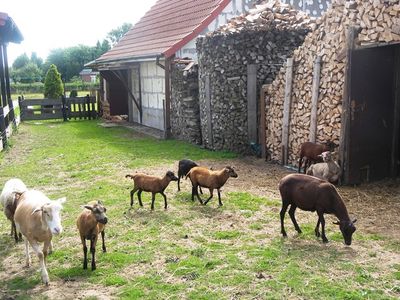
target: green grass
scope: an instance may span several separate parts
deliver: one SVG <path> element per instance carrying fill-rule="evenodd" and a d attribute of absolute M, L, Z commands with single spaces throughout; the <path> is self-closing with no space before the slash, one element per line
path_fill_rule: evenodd
<path fill-rule="evenodd" d="M 359 228 L 354 237 L 354 247 L 343 247 L 343 239 L 337 227 L 327 223 L 327 235 L 331 243 L 323 244 L 314 237 L 315 215 L 307 221 L 297 217 L 304 234 L 296 235 L 288 215 L 286 219 L 287 239 L 281 238 L 279 220 L 280 200 L 257 196 L 251 191 L 222 192 L 223 207 L 219 207 L 215 196 L 206 207 L 191 201 L 190 182 L 183 180 L 181 192 L 177 192 L 176 184 L 172 183 L 166 190 L 169 206 L 168 210 L 164 211 L 162 196 L 156 195 L 155 210 L 150 212 L 151 195 L 142 193 L 144 207 L 139 209 L 136 197 L 133 208 L 129 210 L 129 193 L 133 183 L 124 177 L 127 173 L 141 171 L 160 176 L 169 169 L 176 171 L 177 161 L 183 158 L 220 162 L 237 157 L 234 153 L 210 151 L 176 140 L 156 140 L 121 127 L 106 128 L 99 126 L 99 121 L 64 122 L 24 122 L 11 140 L 11 147 L 5 152 L 0 153 L 1 183 L 12 177 L 19 177 L 30 187 L 42 190 L 52 199 L 67 196 L 62 216 L 64 229 L 63 235 L 54 239 L 54 253 L 49 256 L 47 261 L 51 287 L 71 292 L 93 290 L 104 296 L 122 299 L 378 299 L 397 299 L 400 295 L 399 243 L 374 234 L 366 234 Z M 23 269 L 24 257 L 22 244 L 15 245 L 9 235 L 9 222 L 0 216 L 0 253 L 2 260 L 0 267 L 0 298 L 43 299 L 37 258 L 33 258 L 31 269 Z M 82 250 L 75 223 L 83 204 L 96 199 L 102 200 L 106 204 L 109 221 L 106 228 L 107 253 L 102 253 L 100 240 L 97 249 L 97 271 L 82 270 Z M 94 295 L 87 294 L 84 299 L 97 299 Z M 226 184 L 234 187 L 233 179 Z"/>

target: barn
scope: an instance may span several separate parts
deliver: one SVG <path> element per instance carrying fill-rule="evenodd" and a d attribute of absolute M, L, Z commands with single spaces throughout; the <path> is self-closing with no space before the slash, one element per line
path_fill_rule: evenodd
<path fill-rule="evenodd" d="M 171 80 L 171 69 L 175 61 L 183 58 L 191 60 L 196 60 L 195 38 L 199 35 L 213 30 L 234 16 L 249 8 L 254 0 L 195 0 L 159 0 L 127 33 L 114 47 L 87 66 L 98 69 L 103 80 L 102 101 L 108 101 L 111 115 L 128 115 L 129 122 L 134 122 L 163 131 L 165 137 L 171 137 L 171 88 L 176 83 Z"/>
<path fill-rule="evenodd" d="M 265 127 L 265 146 L 271 159 L 296 168 L 300 144 L 306 141 L 316 141 L 321 143 L 331 140 L 337 145 L 338 157 L 344 172 L 343 178 L 345 183 L 354 184 L 398 176 L 400 172 L 399 135 L 400 37 L 400 1 L 377 0 L 355 1 L 334 0 L 329 10 L 318 20 L 316 29 L 307 35 L 304 42 L 287 61 L 271 84 L 264 86 L 265 98 L 265 117 L 267 121 Z"/>

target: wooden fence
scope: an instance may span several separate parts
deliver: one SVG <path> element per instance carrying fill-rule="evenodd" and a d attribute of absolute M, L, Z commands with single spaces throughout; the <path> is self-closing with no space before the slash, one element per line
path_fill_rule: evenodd
<path fill-rule="evenodd" d="M 13 101 L 9 100 L 9 105 L 2 107 L 0 107 L 0 140 L 1 138 L 0 147 L 0 151 L 4 149 L 7 146 L 8 142 L 8 138 L 11 136 L 13 129 L 17 127 L 20 122 L 20 118 L 16 115 L 14 110 L 18 107 L 18 102 L 17 100 Z"/>
<path fill-rule="evenodd" d="M 61 119 L 65 121 L 73 119 L 94 119 L 98 117 L 96 98 L 97 97 L 89 96 L 69 98 L 62 97 L 59 99 L 28 99 L 26 100 L 19 96 L 19 101 L 21 121 L 32 120 L 38 120 Z"/>

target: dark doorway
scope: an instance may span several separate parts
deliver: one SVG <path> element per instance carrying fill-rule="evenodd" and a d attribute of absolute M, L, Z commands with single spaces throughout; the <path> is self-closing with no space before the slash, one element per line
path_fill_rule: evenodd
<path fill-rule="evenodd" d="M 377 180 L 397 174 L 398 168 L 397 164 L 399 156 L 398 121 L 399 117 L 398 108 L 398 87 L 399 45 L 388 46 L 356 50 L 352 53 L 351 78 L 351 106 L 349 152 L 349 183 L 354 184 Z"/>
<path fill-rule="evenodd" d="M 124 84 L 123 80 L 127 81 L 127 70 L 119 70 L 115 72 L 113 71 L 101 71 L 101 76 L 107 80 L 108 86 L 107 92 L 108 94 L 108 100 L 110 104 L 110 115 L 128 115 L 128 92 Z"/>

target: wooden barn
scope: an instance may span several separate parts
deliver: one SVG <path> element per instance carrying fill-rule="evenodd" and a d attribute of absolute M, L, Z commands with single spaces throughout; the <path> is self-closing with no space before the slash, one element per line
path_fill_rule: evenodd
<path fill-rule="evenodd" d="M 174 83 L 171 79 L 171 66 L 175 59 L 181 58 L 196 59 L 195 41 L 197 36 L 213 30 L 232 17 L 237 15 L 248 9 L 254 0 L 159 0 L 131 29 L 117 44 L 116 46 L 93 62 L 89 66 L 97 69 L 104 80 L 103 99 L 109 102 L 111 115 L 128 115 L 129 122 L 134 122 L 164 131 L 165 137 L 169 137 L 171 130 L 170 110 L 171 104 L 171 87 Z"/>
<path fill-rule="evenodd" d="M 343 178 L 345 183 L 354 184 L 398 176 L 400 172 L 399 131 L 400 109 L 399 111 L 400 83 L 400 1 L 376 0 L 333 0 L 331 8 L 318 20 L 316 29 L 306 36 L 304 44 L 294 51 L 294 55 L 286 63 L 273 82 L 265 87 L 266 130 L 265 145 L 271 159 L 290 166 L 297 166 L 300 143 L 307 141 L 316 141 L 321 143 L 331 140 L 337 145 L 338 157 L 343 168 Z"/>
<path fill-rule="evenodd" d="M 10 43 L 19 43 L 24 39 L 19 29 L 11 17 L 7 13 L 0 12 L 0 92 L 1 90 L 0 99 L 0 129 L 2 142 L 0 146 L 2 148 L 7 142 L 7 131 L 9 135 L 11 131 L 11 126 L 15 121 L 15 117 L 13 109 L 13 102 L 11 98 L 11 94 L 9 73 L 9 69 L 7 53 L 7 45 Z"/>

